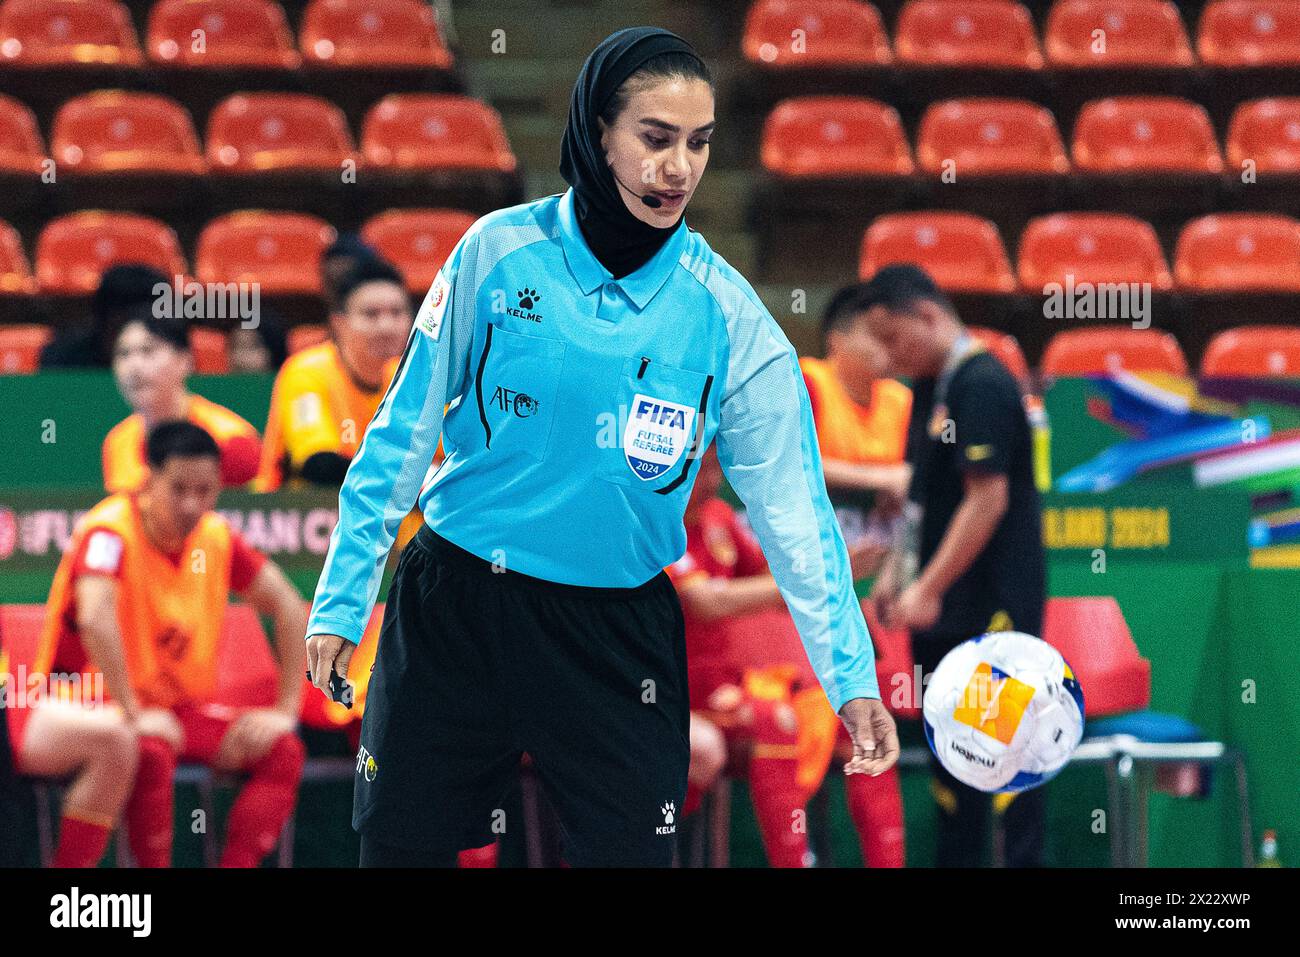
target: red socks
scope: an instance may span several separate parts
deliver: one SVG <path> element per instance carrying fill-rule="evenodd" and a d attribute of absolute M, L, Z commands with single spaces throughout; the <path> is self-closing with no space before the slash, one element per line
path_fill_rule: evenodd
<path fill-rule="evenodd" d="M 231 810 L 227 825 L 226 846 L 220 862 L 221 867 L 256 867 L 275 846 L 285 823 L 294 809 L 305 757 L 305 747 L 296 734 L 288 733 L 280 737 L 272 748 L 250 769 L 251 777 L 242 788 Z"/>
<path fill-rule="evenodd" d="M 481 848 L 463 850 L 458 853 L 458 868 L 497 868 L 499 845 L 496 841 Z"/>
<path fill-rule="evenodd" d="M 803 791 L 797 781 L 797 726 L 792 709 L 784 702 L 751 698 L 748 702 L 754 713 L 752 728 L 754 743 L 749 766 L 748 781 L 754 808 L 770 865 L 775 868 L 803 868 L 810 864 Z"/>
<path fill-rule="evenodd" d="M 138 867 L 169 867 L 171 863 L 173 824 L 173 777 L 178 759 L 167 743 L 160 738 L 144 736 L 139 739 L 139 761 L 134 789 L 126 809 L 127 833 L 132 854 Z"/>
<path fill-rule="evenodd" d="M 276 844 L 284 824 L 294 808 L 306 750 L 298 737 L 291 733 L 282 736 L 266 755 L 248 770 L 250 776 L 233 804 L 226 826 L 226 846 L 220 862 L 222 867 L 256 867 Z M 173 778 L 178 758 L 166 743 L 159 738 L 141 737 L 140 756 L 135 788 L 125 812 L 132 853 L 139 867 L 169 867 L 171 862 L 173 826 Z M 217 822 L 209 821 L 207 827 L 215 827 Z"/>
<path fill-rule="evenodd" d="M 103 856 L 113 826 L 112 822 L 94 818 L 90 816 L 74 816 L 74 812 L 65 812 L 61 819 L 59 841 L 51 866 L 55 868 L 84 868 L 95 867 Z"/>
<path fill-rule="evenodd" d="M 896 766 L 875 777 L 863 774 L 846 775 L 846 798 L 851 816 L 858 834 L 865 866 L 875 868 L 904 867 L 905 860 L 904 824 L 900 781 Z"/>

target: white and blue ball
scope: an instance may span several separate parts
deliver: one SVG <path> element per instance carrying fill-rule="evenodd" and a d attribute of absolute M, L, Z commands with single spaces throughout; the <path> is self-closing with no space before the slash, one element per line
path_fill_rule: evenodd
<path fill-rule="evenodd" d="M 1068 761 L 1083 736 L 1085 713 L 1082 689 L 1070 666 L 1056 649 L 1038 637 L 1018 632 L 993 632 L 962 643 L 945 656 L 926 684 L 922 710 L 927 741 L 943 766 L 959 781 L 985 792 L 1018 792 L 1041 785 L 1055 776 Z"/>

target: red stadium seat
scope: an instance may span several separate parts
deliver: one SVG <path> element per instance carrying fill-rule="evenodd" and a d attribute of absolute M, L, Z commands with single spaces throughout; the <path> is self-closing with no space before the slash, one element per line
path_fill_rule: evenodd
<path fill-rule="evenodd" d="M 110 90 L 90 93 L 66 102 L 55 115 L 51 139 L 52 154 L 61 167 L 72 171 L 97 173 L 146 172 L 199 175 L 206 170 L 191 119 L 185 108 L 170 98 L 152 94 Z"/>
<path fill-rule="evenodd" d="M 33 67 L 42 67 L 95 64 L 134 67 L 143 61 L 127 7 L 113 0 L 6 0 L 0 7 L 0 62 Z"/>
<path fill-rule="evenodd" d="M 29 672 L 34 666 L 46 612 L 45 604 L 0 604 L 0 658 L 5 666 L 3 670 L 12 675 L 16 675 L 20 666 Z"/>
<path fill-rule="evenodd" d="M 8 223 L 0 219 L 0 294 L 9 295 L 28 295 L 36 292 L 36 285 L 17 230 Z"/>
<path fill-rule="evenodd" d="M 1124 96 L 1093 101 L 1083 108 L 1076 121 L 1073 145 L 1073 161 L 1080 171 L 1106 174 L 1136 171 L 1151 172 L 1221 173 L 1224 167 L 1209 115 L 1201 105 L 1176 97 Z"/>
<path fill-rule="evenodd" d="M 1290 0 L 1218 0 L 1209 4 L 1202 13 L 1198 38 L 1198 53 L 1207 65 L 1226 68 L 1257 66 L 1300 66 L 1300 5 Z"/>
<path fill-rule="evenodd" d="M 200 326 L 192 326 L 189 331 L 189 340 L 195 372 L 201 374 L 226 374 L 229 370 L 228 352 L 226 335 L 219 330 Z"/>
<path fill-rule="evenodd" d="M 1071 275 L 1074 283 L 1150 283 L 1156 291 L 1172 289 L 1172 277 L 1154 230 L 1148 222 L 1123 214 L 1091 213 L 1061 213 L 1037 218 L 1030 222 L 1021 238 L 1018 260 L 1018 270 L 1022 290 L 1040 295 L 1049 283 L 1069 284 Z"/>
<path fill-rule="evenodd" d="M 327 327 L 317 324 L 304 324 L 296 326 L 289 330 L 286 343 L 288 354 L 293 354 L 326 341 L 331 337 Z"/>
<path fill-rule="evenodd" d="M 126 263 L 138 263 L 154 267 L 169 277 L 186 274 L 186 264 L 175 232 L 165 224 L 153 218 L 133 214 L 96 211 L 84 211 L 60 217 L 47 224 L 38 237 L 36 249 L 36 274 L 41 291 L 52 294 L 85 295 L 94 291 L 103 272 L 111 266 Z"/>
<path fill-rule="evenodd" d="M 300 50 L 306 64 L 327 67 L 386 67 L 451 69 L 453 60 L 440 35 L 431 5 L 421 0 L 312 0 L 304 12 L 300 30 Z"/>
<path fill-rule="evenodd" d="M 34 114 L 25 104 L 6 96 L 0 95 L 0 173 L 13 173 L 25 176 L 41 170 L 45 155 L 44 148 Z"/>
<path fill-rule="evenodd" d="M 891 213 L 878 217 L 864 234 L 859 269 L 860 278 L 867 279 L 883 266 L 896 263 L 913 263 L 925 269 L 939 286 L 949 291 L 976 293 L 1005 293 L 1014 291 L 1015 283 L 1004 246 L 996 227 L 992 222 L 970 214 L 957 212 Z"/>
<path fill-rule="evenodd" d="M 280 4 L 266 0 L 157 0 L 150 13 L 146 40 L 147 54 L 155 63 L 194 69 L 296 69 L 302 61 L 293 46 L 291 34 Z"/>
<path fill-rule="evenodd" d="M 209 119 L 207 133 L 207 158 L 214 171 L 233 173 L 256 173 L 286 170 L 341 170 L 343 162 L 354 154 L 354 145 L 343 113 L 334 105 L 320 98 L 301 94 L 258 93 L 233 95 L 216 106 Z"/>
<path fill-rule="evenodd" d="M 334 228 L 316 217 L 295 213 L 281 213 L 247 210 L 229 214 L 211 221 L 199 236 L 196 254 L 196 273 L 200 282 L 259 282 L 262 295 L 319 295 L 321 290 L 319 269 L 322 252 L 337 238 Z"/>
<path fill-rule="evenodd" d="M 1235 328 L 1218 333 L 1209 343 L 1201 360 L 1201 371 L 1204 376 L 1279 377 L 1300 377 L 1300 326 L 1261 325 Z"/>
<path fill-rule="evenodd" d="M 751 63 L 778 68 L 828 68 L 878 67 L 891 64 L 892 54 L 880 13 L 872 4 L 847 0 L 758 0 L 749 7 L 742 44 L 743 56 Z"/>
<path fill-rule="evenodd" d="M 19 374 L 29 374 L 38 371 L 40 352 L 52 338 L 52 331 L 49 326 L 41 324 L 20 324 L 18 325 L 0 325 L 0 375 Z"/>
<path fill-rule="evenodd" d="M 922 118 L 917 135 L 918 166 L 926 173 L 941 174 L 947 161 L 953 161 L 958 175 L 1063 174 L 1069 172 L 1069 163 L 1054 117 L 1049 110 L 1030 101 L 974 98 L 944 101 L 930 105 Z"/>
<path fill-rule="evenodd" d="M 398 209 L 381 213 L 370 219 L 361 229 L 361 238 L 402 272 L 409 292 L 422 295 L 429 290 L 438 271 L 456 244 L 477 218 L 474 214 L 448 209 Z"/>
<path fill-rule="evenodd" d="M 832 177 L 908 175 L 914 171 L 910 150 L 899 115 L 893 107 L 868 98 L 827 95 L 789 98 L 778 103 L 765 122 L 762 136 L 761 161 L 764 169 L 780 177 Z"/>
<path fill-rule="evenodd" d="M 517 161 L 510 148 L 500 114 L 489 105 L 469 97 L 451 94 L 395 94 L 382 98 L 365 116 L 362 131 L 362 152 L 366 165 L 388 169 L 421 170 L 449 168 L 493 170 L 508 173 L 516 171 Z"/>
<path fill-rule="evenodd" d="M 1300 97 L 1274 97 L 1243 103 L 1236 109 L 1230 122 L 1225 145 L 1228 165 L 1237 171 L 1242 170 L 1245 161 L 1252 160 L 1258 172 L 1300 173 Z"/>
<path fill-rule="evenodd" d="M 1151 663 L 1142 657 L 1134 642 L 1119 605 L 1113 597 L 1103 597 L 1049 598 L 1045 607 L 1042 638 L 1059 651 L 1069 664 L 1083 691 L 1088 719 L 1145 709 L 1151 702 Z"/>
<path fill-rule="evenodd" d="M 1070 68 L 1190 67 L 1194 61 L 1188 36 L 1176 5 L 1168 0 L 1057 0 L 1048 15 L 1044 43 L 1048 62 L 1054 66 Z"/>
<path fill-rule="evenodd" d="M 1023 5 L 1002 0 L 973 0 L 955 4 L 947 0 L 911 0 L 901 10 L 896 29 L 895 48 L 899 64 L 932 67 L 974 67 L 1037 70 L 1044 64 L 1031 14 Z"/>
<path fill-rule="evenodd" d="M 1030 377 L 1030 371 L 1021 347 L 1015 337 L 1007 333 L 992 329 L 981 327 L 967 326 L 969 333 L 989 350 L 1008 370 L 1019 381 L 1027 381 Z"/>
<path fill-rule="evenodd" d="M 231 603 L 226 608 L 217 656 L 217 687 L 213 696 L 216 703 L 234 707 L 270 706 L 275 702 L 279 681 L 279 671 L 271 652 L 271 647 L 255 609 L 242 603 Z"/>
<path fill-rule="evenodd" d="M 1121 369 L 1132 372 L 1161 372 L 1177 375 L 1187 374 L 1187 363 L 1178 341 L 1169 333 L 1153 329 L 1136 329 L 1129 326 L 1092 326 L 1059 332 L 1048 342 L 1041 361 L 1041 370 L 1044 377 L 1102 375 Z"/>
<path fill-rule="evenodd" d="M 1229 213 L 1205 216 L 1188 223 L 1179 237 L 1175 251 L 1175 275 L 1182 288 L 1212 292 L 1278 291 L 1300 293 L 1300 220 L 1286 216 L 1269 214 Z"/>

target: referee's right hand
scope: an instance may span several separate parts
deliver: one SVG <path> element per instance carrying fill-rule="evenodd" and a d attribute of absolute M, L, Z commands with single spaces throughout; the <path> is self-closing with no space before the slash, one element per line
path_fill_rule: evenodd
<path fill-rule="evenodd" d="M 350 660 L 356 648 L 354 644 L 337 635 L 327 634 L 314 634 L 307 639 L 306 645 L 308 669 L 311 675 L 313 685 L 332 700 L 329 683 L 331 670 L 346 679 Z"/>

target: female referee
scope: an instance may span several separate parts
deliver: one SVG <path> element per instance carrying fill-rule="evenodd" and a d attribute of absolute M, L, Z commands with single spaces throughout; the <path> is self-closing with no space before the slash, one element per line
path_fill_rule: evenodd
<path fill-rule="evenodd" d="M 853 588 L 847 551 L 827 499 L 810 406 L 794 349 L 745 279 L 688 227 L 682 216 L 705 170 L 715 120 L 710 70 L 688 43 L 669 31 L 641 27 L 616 31 L 589 55 L 574 86 L 560 163 L 568 191 L 480 217 L 455 246 L 422 304 L 403 356 L 340 490 L 339 513 L 307 628 L 310 674 L 324 692 L 332 671 L 343 677 L 375 602 L 385 561 L 402 519 L 416 500 L 426 522 L 399 558 L 387 603 L 358 751 L 352 826 L 361 833 L 361 866 L 452 866 L 457 850 L 487 845 L 507 826 L 499 806 L 522 753 L 528 752 L 560 818 L 566 862 L 575 866 L 669 866 L 687 781 L 689 715 L 682 611 L 665 569 L 685 551 L 683 516 L 699 457 L 716 435 L 723 471 L 742 501 L 820 680 L 856 744 L 846 772 L 879 774 L 898 760 L 897 732 L 880 699 L 871 641 Z M 446 455 L 439 468 L 429 467 L 441 433 Z"/>

